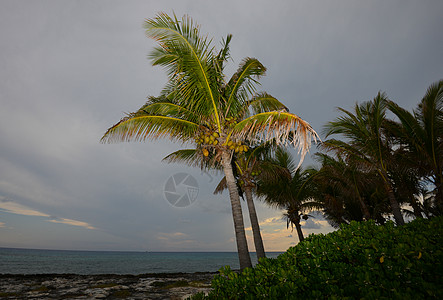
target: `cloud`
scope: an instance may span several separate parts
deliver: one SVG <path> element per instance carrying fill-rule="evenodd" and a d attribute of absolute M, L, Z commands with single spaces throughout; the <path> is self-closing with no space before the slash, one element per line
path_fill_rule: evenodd
<path fill-rule="evenodd" d="M 32 216 L 46 217 L 48 222 L 63 224 L 74 226 L 82 227 L 88 229 L 98 229 L 85 222 L 69 219 L 56 217 L 33 209 L 6 199 L 5 197 L 2 197 L 0 204 L 0 210 L 5 212 L 19 215 Z"/>
<path fill-rule="evenodd" d="M 157 239 L 162 240 L 182 240 L 188 238 L 188 235 L 184 233 L 180 232 L 166 233 L 159 232 L 157 236 Z"/>
<path fill-rule="evenodd" d="M 309 219 L 302 222 L 301 223 L 301 224 L 304 229 L 319 229 L 323 227 L 323 226 L 320 222 L 316 222 L 309 218 Z"/>
<path fill-rule="evenodd" d="M 0 204 L 0 210 L 2 210 L 6 212 L 20 215 L 33 216 L 50 217 L 49 215 L 27 207 L 11 201 L 1 201 Z"/>
<path fill-rule="evenodd" d="M 274 225 L 278 224 L 278 225 L 282 224 L 286 224 L 286 221 L 280 216 L 278 217 L 273 217 L 265 219 L 263 222 L 260 222 L 260 226 Z"/>
<path fill-rule="evenodd" d="M 57 218 L 55 219 L 51 219 L 48 221 L 54 223 L 65 224 L 75 226 L 83 227 L 89 229 L 98 229 L 85 222 L 68 219 L 62 218 Z"/>

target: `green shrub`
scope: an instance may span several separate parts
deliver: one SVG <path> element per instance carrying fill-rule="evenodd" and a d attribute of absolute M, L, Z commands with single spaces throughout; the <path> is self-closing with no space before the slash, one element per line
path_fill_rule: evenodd
<path fill-rule="evenodd" d="M 338 231 L 325 235 L 312 235 L 297 245 L 275 259 L 262 259 L 256 267 L 245 269 L 241 274 L 231 270 L 228 266 L 220 270 L 220 274 L 215 277 L 212 283 L 213 290 L 205 299 L 414 299 L 443 298 L 442 234 L 443 217 L 417 220 L 397 228 L 391 221 L 382 227 L 372 222 L 353 222 L 349 225 L 343 226 Z"/>

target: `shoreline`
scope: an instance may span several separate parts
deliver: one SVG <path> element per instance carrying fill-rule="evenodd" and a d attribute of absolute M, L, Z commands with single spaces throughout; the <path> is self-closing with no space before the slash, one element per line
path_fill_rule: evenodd
<path fill-rule="evenodd" d="M 149 273 L 136 275 L 128 274 L 94 274 L 90 275 L 70 274 L 0 274 L 0 299 L 76 299 L 169 299 L 173 300 L 180 299 L 185 299 L 197 293 L 202 292 L 207 293 L 211 290 L 210 285 L 213 278 L 219 272 L 196 272 L 194 273 Z"/>

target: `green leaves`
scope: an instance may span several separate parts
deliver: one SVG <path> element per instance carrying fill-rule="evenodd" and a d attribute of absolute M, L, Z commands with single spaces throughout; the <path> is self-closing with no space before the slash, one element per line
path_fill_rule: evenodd
<path fill-rule="evenodd" d="M 221 270 L 212 283 L 213 290 L 206 299 L 350 299 L 440 299 L 443 295 L 440 284 L 443 277 L 443 217 L 430 219 L 419 219 L 400 227 L 395 227 L 392 222 L 380 227 L 371 222 L 353 222 L 328 235 L 312 235 L 294 247 L 290 248 L 276 259 L 264 259 L 252 269 L 247 269 L 239 275 L 228 267 Z"/>
<path fill-rule="evenodd" d="M 214 121 L 219 129 L 221 128 L 220 123 L 218 101 L 219 97 L 217 84 L 220 80 L 221 73 L 216 72 L 213 67 L 214 55 L 210 40 L 201 36 L 199 26 L 194 24 L 192 20 L 189 16 L 184 16 L 180 22 L 175 15 L 174 19 L 163 13 L 161 13 L 153 19 L 146 20 L 145 25 L 147 36 L 154 39 L 159 43 L 160 47 L 154 49 L 150 56 L 154 65 L 159 64 L 167 68 L 169 77 L 171 81 L 175 82 L 178 91 L 183 98 L 187 99 L 187 108 L 192 110 L 196 113 L 200 113 L 206 115 L 214 115 Z"/>

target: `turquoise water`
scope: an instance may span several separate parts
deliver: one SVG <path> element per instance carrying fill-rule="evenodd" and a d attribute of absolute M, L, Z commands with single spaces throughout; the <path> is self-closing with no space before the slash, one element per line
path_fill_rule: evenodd
<path fill-rule="evenodd" d="M 156 273 L 197 272 L 214 272 L 226 265 L 230 265 L 232 269 L 239 269 L 238 257 L 237 253 L 231 252 L 134 252 L 100 251 L 77 251 L 0 248 L 0 274 L 45 274 L 54 273 L 61 274 L 65 273 L 80 274 L 133 274 Z M 271 252 L 266 254 L 269 257 L 276 257 L 282 252 Z M 254 264 L 258 262 L 255 253 L 251 253 L 251 258 Z"/>

